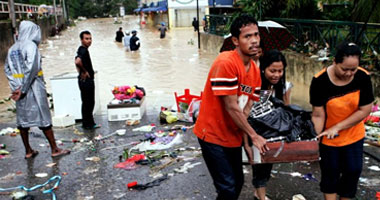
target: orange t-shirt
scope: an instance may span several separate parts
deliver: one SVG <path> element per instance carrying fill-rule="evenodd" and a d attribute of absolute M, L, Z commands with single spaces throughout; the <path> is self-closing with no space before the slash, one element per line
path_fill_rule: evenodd
<path fill-rule="evenodd" d="M 359 107 L 370 104 L 374 99 L 371 81 L 367 71 L 360 67 L 359 67 L 351 82 L 344 86 L 335 86 L 330 80 L 326 68 L 314 76 L 310 88 L 310 103 L 314 106 L 323 106 L 326 114 L 325 126 L 325 130 L 346 119 L 359 109 Z M 364 122 L 362 121 L 357 124 L 349 128 L 339 131 L 339 136 L 333 139 L 327 139 L 325 135 L 322 140 L 322 143 L 328 146 L 343 146 L 351 144 L 360 140 L 365 136 Z"/>
<path fill-rule="evenodd" d="M 194 130 L 197 137 L 207 142 L 227 147 L 238 147 L 242 145 L 243 131 L 239 129 L 225 109 L 225 107 L 221 96 L 228 95 L 237 95 L 239 107 L 243 109 L 250 99 L 256 101 L 259 99 L 259 95 L 254 93 L 260 90 L 261 83 L 260 70 L 251 59 L 251 66 L 248 72 L 245 69 L 243 62 L 238 54 L 237 50 L 223 52 L 216 58 L 210 70 L 203 93 L 200 111 Z"/>

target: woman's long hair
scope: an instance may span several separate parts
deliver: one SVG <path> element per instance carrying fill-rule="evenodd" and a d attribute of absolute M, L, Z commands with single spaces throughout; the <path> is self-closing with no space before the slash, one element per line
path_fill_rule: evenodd
<path fill-rule="evenodd" d="M 285 75 L 285 70 L 287 65 L 286 60 L 284 56 L 280 51 L 276 50 L 270 50 L 266 52 L 265 52 L 263 56 L 260 59 L 260 67 L 262 83 L 261 89 L 269 89 L 272 84 L 266 79 L 265 74 L 265 69 L 270 66 L 273 62 L 277 62 L 281 61 L 282 62 L 284 67 L 283 76 L 282 76 L 277 84 L 273 85 L 273 87 L 275 91 L 275 97 L 279 99 L 283 100 L 283 97 L 286 85 L 285 79 L 286 73 Z"/>

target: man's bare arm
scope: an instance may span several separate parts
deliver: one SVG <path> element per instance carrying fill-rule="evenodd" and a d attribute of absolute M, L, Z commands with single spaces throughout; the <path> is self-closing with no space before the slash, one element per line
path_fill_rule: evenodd
<path fill-rule="evenodd" d="M 89 73 L 87 71 L 84 67 L 82 61 L 80 57 L 77 57 L 75 60 L 75 65 L 80 69 L 81 73 L 81 80 L 85 80 L 85 79 L 90 77 Z"/>
<path fill-rule="evenodd" d="M 262 153 L 268 150 L 267 146 L 266 145 L 266 141 L 263 137 L 259 136 L 249 124 L 247 121 L 247 118 L 242 109 L 239 108 L 237 97 L 236 95 L 227 95 L 221 97 L 224 103 L 224 106 L 227 112 L 228 112 L 232 119 L 238 127 L 251 137 L 253 143 L 260 151 Z"/>

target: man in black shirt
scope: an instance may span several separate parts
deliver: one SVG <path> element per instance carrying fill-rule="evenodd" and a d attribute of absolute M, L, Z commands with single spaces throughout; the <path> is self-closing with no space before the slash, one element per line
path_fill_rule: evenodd
<path fill-rule="evenodd" d="M 135 35 L 137 35 L 137 31 L 135 30 L 132 31 L 132 36 L 130 40 L 130 50 L 132 51 L 136 51 L 138 50 L 140 46 L 140 42 L 138 37 Z"/>
<path fill-rule="evenodd" d="M 194 32 L 200 31 L 199 30 L 199 24 L 198 20 L 194 17 L 192 23 L 193 28 L 194 26 Z"/>
<path fill-rule="evenodd" d="M 115 40 L 118 42 L 122 42 L 122 38 L 124 37 L 124 34 L 122 30 L 122 28 L 121 26 L 117 32 L 116 31 L 116 36 Z"/>
<path fill-rule="evenodd" d="M 94 76 L 94 72 L 90 56 L 88 49 L 91 45 L 92 41 L 91 33 L 88 31 L 83 31 L 80 33 L 81 45 L 78 49 L 76 58 L 75 59 L 75 64 L 79 73 L 78 80 L 80 91 L 81 91 L 82 107 L 81 111 L 82 115 L 82 122 L 83 128 L 88 129 L 93 129 L 101 127 L 95 123 L 93 116 L 93 111 L 95 104 L 95 91 Z"/>

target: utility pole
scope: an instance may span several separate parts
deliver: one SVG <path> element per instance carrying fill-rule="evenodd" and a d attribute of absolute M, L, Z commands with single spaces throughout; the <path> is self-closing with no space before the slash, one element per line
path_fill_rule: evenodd
<path fill-rule="evenodd" d="M 65 21 L 68 21 L 68 15 L 66 9 L 66 5 L 65 0 L 62 0 L 61 5 L 62 9 L 63 7 L 63 12 Z"/>
<path fill-rule="evenodd" d="M 56 26 L 58 23 L 58 21 L 56 9 L 57 9 L 56 4 L 56 0 L 53 0 L 54 11 Z"/>
<path fill-rule="evenodd" d="M 16 41 L 16 31 L 17 33 L 16 24 L 16 19 L 14 5 L 14 0 L 8 0 L 8 4 L 9 16 L 10 20 L 11 18 L 12 26 L 12 33 L 14 41 L 15 43 Z"/>
<path fill-rule="evenodd" d="M 198 23 L 196 24 L 197 28 L 198 42 L 198 49 L 200 49 L 200 39 L 199 24 L 199 0 L 196 0 L 196 4 L 197 14 L 197 21 Z"/>

